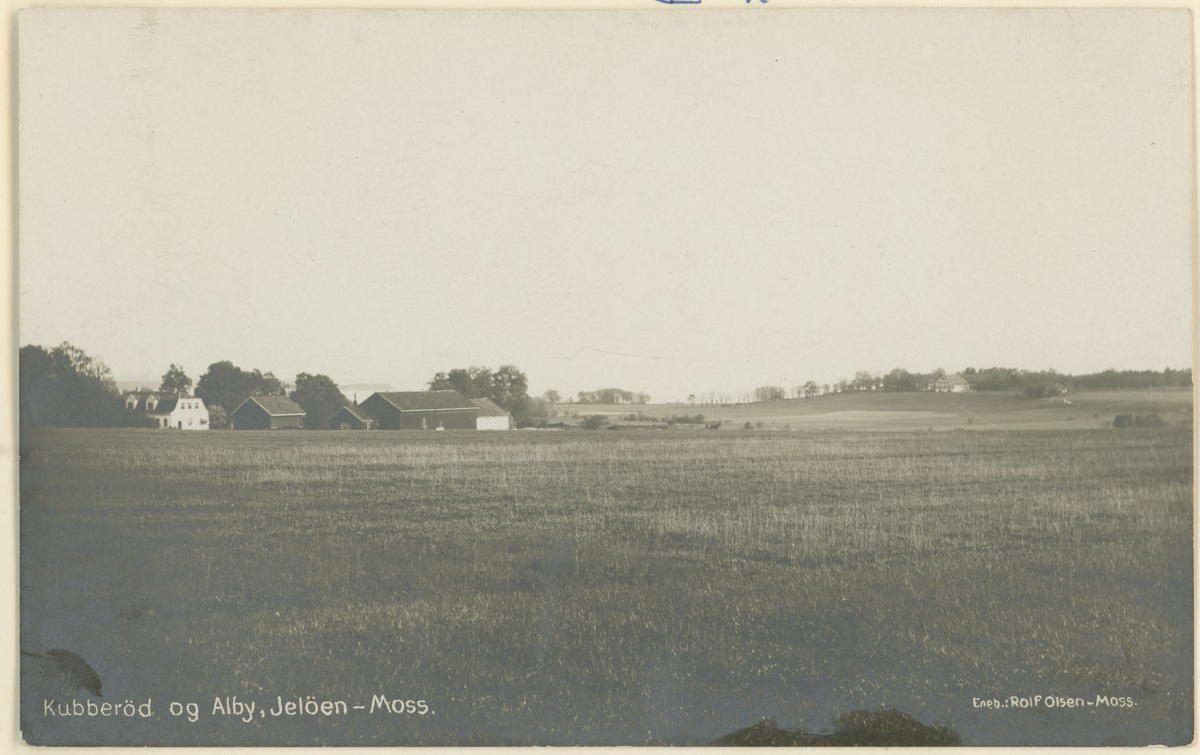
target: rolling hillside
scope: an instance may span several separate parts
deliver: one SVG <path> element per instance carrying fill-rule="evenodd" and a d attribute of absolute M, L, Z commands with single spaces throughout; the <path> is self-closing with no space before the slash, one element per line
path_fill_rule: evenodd
<path fill-rule="evenodd" d="M 721 406 L 702 406 L 697 404 L 599 405 L 563 404 L 556 407 L 560 415 L 577 412 L 580 417 L 600 413 L 614 418 L 636 413 L 655 418 L 702 413 L 708 422 L 723 421 L 722 430 L 741 429 L 746 422 L 763 424 L 763 429 L 879 430 L 1018 429 L 1087 429 L 1111 427 L 1113 418 L 1120 413 L 1156 413 L 1172 424 L 1189 424 L 1192 410 L 1192 393 L 1187 391 L 1081 393 L 1050 399 L 1027 399 L 1007 392 L 972 392 L 957 394 L 922 392 L 907 393 L 861 392 L 771 402 Z"/>

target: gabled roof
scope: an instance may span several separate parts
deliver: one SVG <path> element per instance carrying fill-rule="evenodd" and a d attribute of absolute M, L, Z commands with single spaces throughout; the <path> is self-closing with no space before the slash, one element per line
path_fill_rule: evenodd
<path fill-rule="evenodd" d="M 203 402 L 195 397 L 185 394 L 178 394 L 178 398 L 160 399 L 156 405 L 155 409 L 149 411 L 154 414 L 167 414 L 174 411 L 177 407 L 179 402 L 185 400 L 195 400 L 201 403 L 201 408 L 203 408 Z M 165 394 L 163 395 L 176 396 L 177 394 Z"/>
<path fill-rule="evenodd" d="M 253 401 L 267 412 L 270 416 L 289 416 L 298 415 L 303 416 L 307 414 L 300 406 L 283 396 L 251 396 L 234 410 L 235 413 L 247 403 Z"/>
<path fill-rule="evenodd" d="M 491 399 L 485 398 L 479 398 L 477 399 L 468 399 L 473 403 L 480 408 L 479 416 L 484 417 L 490 416 L 505 417 L 511 416 L 505 410 L 496 404 Z"/>
<path fill-rule="evenodd" d="M 946 380 L 954 384 L 969 384 L 969 382 L 958 373 L 953 374 L 955 375 L 944 375 L 938 380 Z"/>
<path fill-rule="evenodd" d="M 362 422 L 375 421 L 373 417 L 364 411 L 360 406 L 347 405 L 342 407 L 336 412 L 334 416 L 344 411 L 347 412 Z"/>
<path fill-rule="evenodd" d="M 449 390 L 437 391 L 393 392 L 378 392 L 372 395 L 377 396 L 400 411 L 459 410 L 479 410 L 478 406 L 462 396 L 457 391 Z"/>
<path fill-rule="evenodd" d="M 162 400 L 169 399 L 191 399 L 196 397 L 186 392 L 167 392 L 147 390 L 139 390 L 137 391 L 126 391 L 122 394 L 123 398 L 134 396 L 141 400 L 145 400 L 151 398 Z"/>

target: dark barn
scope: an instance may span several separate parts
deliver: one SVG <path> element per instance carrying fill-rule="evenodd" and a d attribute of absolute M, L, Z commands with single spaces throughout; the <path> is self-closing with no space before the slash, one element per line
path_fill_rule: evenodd
<path fill-rule="evenodd" d="M 299 429 L 303 427 L 303 420 L 306 414 L 300 406 L 283 396 L 255 396 L 247 399 L 231 415 L 233 429 L 238 430 L 263 429 Z"/>
<path fill-rule="evenodd" d="M 375 427 L 375 420 L 360 407 L 356 406 L 344 406 L 330 418 L 330 429 L 337 430 L 369 430 Z"/>
<path fill-rule="evenodd" d="M 476 429 L 476 419 L 480 408 L 455 391 L 420 391 L 416 392 L 390 392 L 373 394 L 359 405 L 359 409 L 376 419 L 378 428 L 386 430 L 408 429 L 427 430 Z"/>

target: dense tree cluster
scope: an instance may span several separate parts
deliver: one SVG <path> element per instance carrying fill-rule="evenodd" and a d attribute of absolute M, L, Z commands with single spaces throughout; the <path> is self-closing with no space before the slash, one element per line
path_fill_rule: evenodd
<path fill-rule="evenodd" d="M 650 399 L 649 395 L 641 392 L 636 393 L 616 388 L 606 388 L 593 391 L 581 391 L 577 393 L 577 402 L 581 404 L 644 404 L 649 403 Z"/>
<path fill-rule="evenodd" d="M 784 388 L 777 386 L 762 386 L 755 389 L 754 394 L 754 402 L 765 402 L 785 399 L 787 394 Z"/>
<path fill-rule="evenodd" d="M 488 367 L 472 366 L 468 368 L 457 368 L 446 372 L 438 372 L 427 384 L 429 390 L 455 390 L 467 398 L 488 398 L 518 419 L 526 417 L 531 409 L 531 400 L 528 394 L 528 381 L 526 375 L 513 365 L 503 365 L 494 372 Z"/>
<path fill-rule="evenodd" d="M 1023 391 L 1033 388 L 1032 392 L 1036 394 L 1036 387 L 1060 385 L 1067 391 L 1144 390 L 1179 388 L 1190 388 L 1192 384 L 1192 372 L 1190 368 L 1179 370 L 1168 368 L 1160 372 L 1149 370 L 1138 371 L 1109 369 L 1099 373 L 1076 375 L 1063 375 L 1054 370 L 1032 371 L 1014 368 L 993 367 L 979 370 L 968 368 L 961 373 L 971 384 L 972 390 L 1002 390 Z"/>
<path fill-rule="evenodd" d="M 304 424 L 305 429 L 329 429 L 329 419 L 343 407 L 351 404 L 350 400 L 342 393 L 332 378 L 325 375 L 310 375 L 306 373 L 296 375 L 295 388 L 288 394 L 288 398 L 303 408 L 306 413 Z"/>
<path fill-rule="evenodd" d="M 19 350 L 19 403 L 20 425 L 24 427 L 106 427 L 119 425 L 123 417 L 119 407 L 120 396 L 109 369 L 102 361 L 86 354 L 83 350 L 65 342 L 49 350 L 40 346 L 28 345 Z"/>
<path fill-rule="evenodd" d="M 263 373 L 258 370 L 245 371 L 228 361 L 221 361 L 210 365 L 206 373 L 200 377 L 195 390 L 195 395 L 204 401 L 210 412 L 219 406 L 226 414 L 231 414 L 243 401 L 252 396 L 288 395 L 289 387 L 270 372 Z"/>
<path fill-rule="evenodd" d="M 1192 369 L 1153 371 L 1119 371 L 1111 369 L 1099 373 L 1074 376 L 1061 374 L 1054 370 L 1038 371 L 995 367 L 984 369 L 967 368 L 960 373 L 973 390 L 1011 391 L 1030 398 L 1052 397 L 1070 392 L 1117 390 L 1148 390 L 1190 388 L 1192 384 Z M 843 379 L 834 384 L 821 385 L 811 381 L 791 387 L 791 398 L 811 398 L 831 393 L 874 390 L 905 392 L 930 390 L 935 382 L 948 373 L 941 368 L 928 373 L 912 373 L 900 367 L 881 376 L 865 370 L 858 371 L 853 379 Z M 686 401 L 703 405 L 725 405 L 737 403 L 760 403 L 787 398 L 788 392 L 778 386 L 762 386 L 751 392 L 743 391 L 736 394 L 717 392 L 689 395 Z"/>

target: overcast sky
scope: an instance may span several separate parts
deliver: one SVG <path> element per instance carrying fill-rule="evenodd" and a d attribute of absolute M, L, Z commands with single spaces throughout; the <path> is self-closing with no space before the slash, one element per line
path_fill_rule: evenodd
<path fill-rule="evenodd" d="M 657 12 L 23 11 L 20 18 L 20 344 L 72 343 L 103 359 L 119 379 L 158 376 L 179 361 L 194 379 L 219 359 L 292 379 L 300 371 L 417 391 L 437 370 L 514 363 L 529 375 L 531 393 L 618 387 L 669 400 L 700 393 L 851 378 L 856 371 L 1006 366 L 1074 372 L 1191 365 L 1191 21 L 1187 11 L 851 10 L 753 12 L 666 8 Z"/>

